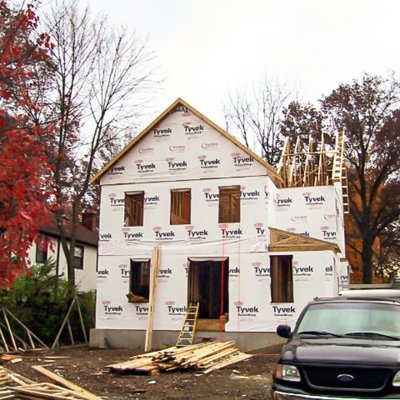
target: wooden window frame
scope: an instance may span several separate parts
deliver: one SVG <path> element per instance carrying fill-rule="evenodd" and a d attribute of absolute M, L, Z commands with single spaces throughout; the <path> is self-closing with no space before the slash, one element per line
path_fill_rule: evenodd
<path fill-rule="evenodd" d="M 143 226 L 144 218 L 144 191 L 137 192 L 125 193 L 125 203 L 124 226 Z"/>
<path fill-rule="evenodd" d="M 176 225 L 191 224 L 191 189 L 184 188 L 186 189 L 171 189 L 170 192 L 170 225 Z"/>
<path fill-rule="evenodd" d="M 271 303 L 294 303 L 293 278 L 293 264 L 292 266 L 293 256 L 291 255 L 274 255 L 270 257 L 270 266 L 271 288 Z"/>
<path fill-rule="evenodd" d="M 240 222 L 241 217 L 240 212 L 241 207 L 240 200 L 240 195 L 241 193 L 239 184 L 234 186 L 219 187 L 219 212 L 218 223 L 235 223 Z"/>

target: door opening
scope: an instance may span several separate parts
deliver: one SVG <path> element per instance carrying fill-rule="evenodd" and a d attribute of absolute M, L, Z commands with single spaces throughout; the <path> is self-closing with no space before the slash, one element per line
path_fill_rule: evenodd
<path fill-rule="evenodd" d="M 199 319 L 218 319 L 229 312 L 228 307 L 228 282 L 229 258 L 216 261 L 212 260 L 198 261 L 190 260 L 189 266 L 188 287 L 188 302 L 200 302 L 199 315 Z"/>

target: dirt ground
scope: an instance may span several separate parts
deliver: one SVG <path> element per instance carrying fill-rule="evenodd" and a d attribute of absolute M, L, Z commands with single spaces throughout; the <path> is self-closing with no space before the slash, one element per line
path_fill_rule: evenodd
<path fill-rule="evenodd" d="M 47 378 L 31 368 L 32 365 L 41 365 L 101 397 L 110 400 L 135 399 L 139 400 L 152 399 L 247 399 L 269 399 L 272 366 L 277 357 L 277 349 L 272 348 L 259 350 L 252 352 L 253 357 L 249 359 L 213 372 L 206 375 L 196 372 L 167 372 L 154 375 L 125 375 L 110 373 L 106 365 L 126 361 L 132 356 L 141 352 L 124 349 L 115 349 L 103 350 L 84 347 L 70 347 L 60 349 L 56 351 L 45 351 L 27 352 L 22 354 L 22 361 L 16 362 L 4 361 L 1 366 L 39 382 L 47 382 Z"/>

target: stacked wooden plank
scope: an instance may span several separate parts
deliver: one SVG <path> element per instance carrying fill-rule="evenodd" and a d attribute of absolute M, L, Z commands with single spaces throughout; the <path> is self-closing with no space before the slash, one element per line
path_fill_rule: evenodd
<path fill-rule="evenodd" d="M 128 361 L 107 366 L 113 372 L 142 374 L 151 373 L 157 373 L 161 371 L 184 370 L 196 370 L 207 373 L 244 360 L 250 358 L 251 356 L 240 351 L 235 345 L 235 341 L 219 342 L 208 342 L 182 347 L 172 347 L 159 351 L 139 355 L 134 357 Z"/>
<path fill-rule="evenodd" d="M 7 400 L 16 399 L 16 396 L 14 391 L 6 387 L 4 388 L 0 388 L 0 399 L 3 400 Z"/>
<path fill-rule="evenodd" d="M 11 376 L 11 372 L 6 369 L 7 368 L 0 367 L 0 386 L 4 386 L 11 383 L 12 381 Z"/>
<path fill-rule="evenodd" d="M 9 386 L 13 382 L 11 378 L 11 371 L 7 370 L 6 368 L 0 367 L 0 399 L 13 399 L 15 398 L 14 393 L 12 390 L 7 387 L 8 384 Z"/>

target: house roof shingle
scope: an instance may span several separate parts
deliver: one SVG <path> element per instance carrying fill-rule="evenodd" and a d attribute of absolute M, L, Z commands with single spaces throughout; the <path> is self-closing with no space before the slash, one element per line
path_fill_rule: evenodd
<path fill-rule="evenodd" d="M 98 245 L 98 231 L 93 231 L 89 229 L 81 223 L 79 223 L 76 235 L 76 240 L 78 244 L 85 244 L 90 246 L 97 247 Z M 40 231 L 41 233 L 58 238 L 62 237 L 61 236 L 57 223 L 55 214 L 52 214 L 51 218 L 45 223 L 41 226 Z M 67 238 L 69 238 L 69 232 L 67 232 Z"/>

